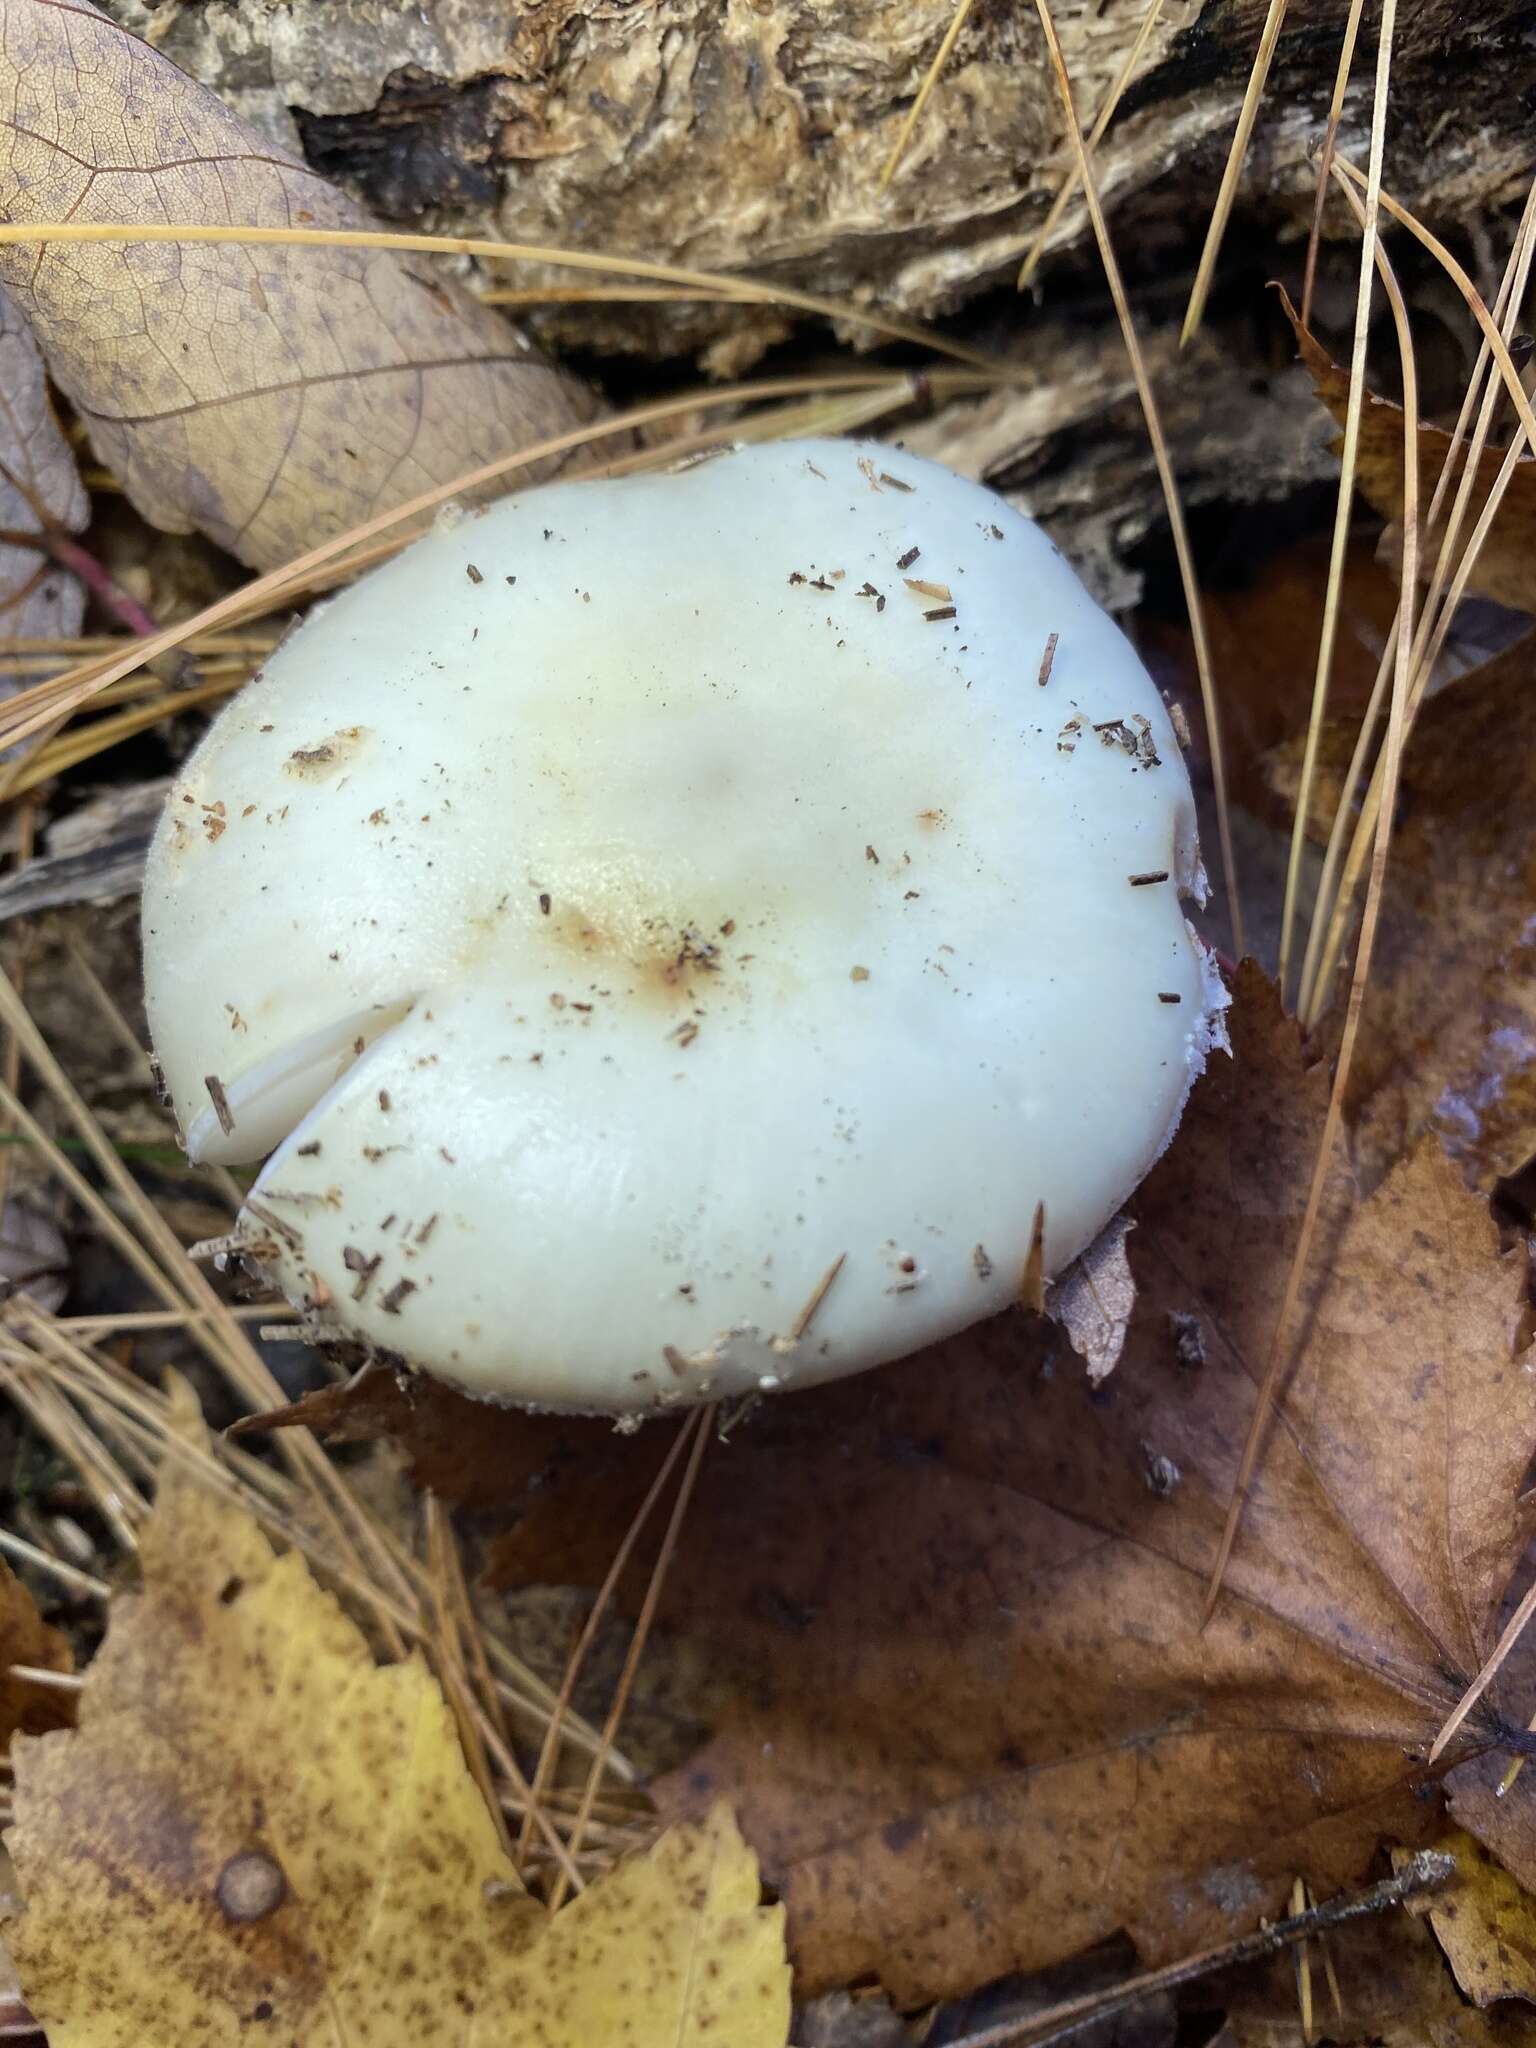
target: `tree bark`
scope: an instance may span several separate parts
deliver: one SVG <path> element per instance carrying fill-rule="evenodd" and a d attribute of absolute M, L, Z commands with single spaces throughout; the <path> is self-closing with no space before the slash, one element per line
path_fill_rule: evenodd
<path fill-rule="evenodd" d="M 888 192 L 880 174 L 956 0 L 433 0 L 407 8 L 389 0 L 107 0 L 118 17 L 391 219 L 768 275 L 920 318 L 943 315 L 1015 271 L 1066 172 L 1070 151 L 1037 17 L 1025 0 L 977 0 Z M 1398 196 L 1444 221 L 1468 221 L 1516 196 L 1532 169 L 1536 58 L 1525 0 L 1403 0 L 1396 34 L 1388 169 Z M 1133 258 L 1190 245 L 1209 214 L 1266 9 L 1263 0 L 1166 0 L 1099 159 L 1099 176 L 1122 245 Z M 1243 207 L 1290 231 L 1306 227 L 1346 9 L 1340 0 L 1291 0 L 1244 182 Z M 785 329 L 776 313 L 590 306 L 545 321 L 581 344 L 658 355 L 713 347 L 713 367 L 735 372 Z M 1057 0 L 1057 20 L 1084 125 L 1102 103 L 1140 24 L 1145 0 Z M 1365 156 L 1378 4 L 1368 7 L 1339 143 L 1349 157 Z M 1088 228 L 1080 201 L 1067 209 L 1054 242 L 1059 255 L 1082 250 Z"/>

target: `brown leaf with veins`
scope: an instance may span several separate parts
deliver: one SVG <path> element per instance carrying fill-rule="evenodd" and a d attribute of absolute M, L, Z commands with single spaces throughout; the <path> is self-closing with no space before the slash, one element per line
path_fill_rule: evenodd
<path fill-rule="evenodd" d="M 41 533 L 40 509 L 60 528 L 77 533 L 86 523 L 89 505 L 73 457 L 50 404 L 43 361 L 27 321 L 4 292 L 0 290 L 0 533 Z M 84 591 L 75 576 L 56 566 L 42 549 L 0 540 L 0 692 L 18 687 L 21 680 L 5 663 L 5 643 L 24 638 L 78 634 L 84 611 Z"/>
<path fill-rule="evenodd" d="M 728 1792 L 789 1907 L 792 1945 L 811 1985 L 877 1972 L 904 2003 L 1012 1968 L 1036 1968 L 1125 1926 L 1150 1962 L 1184 1954 L 1278 1911 L 1298 1869 L 1323 1893 L 1359 1875 L 1381 1835 L 1411 1838 L 1434 1808 L 1419 1797 L 1417 1762 L 1489 1646 L 1494 1608 L 1530 1527 L 1517 1493 L 1536 1440 L 1536 1386 L 1511 1358 L 1520 1275 L 1499 1257 L 1489 1217 L 1434 1145 L 1419 1150 L 1364 1206 L 1334 1177 L 1306 1299 L 1306 1347 L 1270 1440 L 1216 1618 L 1201 1630 L 1204 1589 L 1299 1223 L 1327 1085 L 1251 969 L 1239 985 L 1234 1050 L 1196 1090 L 1177 1142 L 1137 1196 L 1130 1254 L 1139 1289 L 1124 1359 L 1096 1400 L 1064 1363 L 1004 1322 L 819 1401 L 780 1404 L 712 1466 L 676 1580 L 673 1622 L 708 1634 L 740 1674 L 737 1708 L 695 1762 L 657 1788 L 673 1813 Z M 1172 1317 L 1198 1316 L 1206 1365 L 1181 1364 Z M 1494 1704 L 1469 1745 L 1497 1734 Z"/>
<path fill-rule="evenodd" d="M 591 396 L 543 362 L 514 328 L 423 259 L 381 251 L 179 244 L 57 243 L 0 247 L 0 277 L 32 320 L 54 376 L 89 425 L 94 445 L 149 521 L 171 532 L 198 529 L 255 567 L 277 566 L 324 539 L 485 461 L 590 418 Z M 351 228 L 373 224 L 337 190 L 238 120 L 217 98 L 83 0 L 8 0 L 0 14 L 0 217 L 12 222 L 175 222 Z"/>
<path fill-rule="evenodd" d="M 1357 1126 L 1357 1157 L 1364 1178 L 1372 1182 L 1426 1131 L 1436 1132 L 1479 1188 L 1518 1170 L 1536 1151 L 1536 634 L 1529 635 L 1425 704 L 1404 755 L 1402 791 L 1363 1020 L 1351 1071 L 1349 1105 Z"/>
<path fill-rule="evenodd" d="M 1328 1086 L 1260 975 L 1243 970 L 1230 1061 L 1213 1062 L 1173 1147 L 1136 1196 L 1129 1253 L 1138 1286 L 1124 1358 L 1097 1393 L 1050 1326 L 1009 1316 L 879 1373 L 764 1403 L 706 1457 L 663 1609 L 665 1625 L 709 1647 L 735 1698 L 704 1751 L 654 1789 L 668 1814 L 691 1814 L 728 1795 L 789 1910 L 791 1944 L 805 1992 L 877 1975 L 903 2004 L 1049 1964 L 1125 1927 L 1150 1961 L 1183 1955 L 1280 1910 L 1298 1869 L 1323 1893 L 1360 1876 L 1382 1837 L 1409 1841 L 1437 1818 L 1422 1756 L 1489 1647 L 1497 1602 L 1531 1527 L 1519 1491 L 1536 1439 L 1536 1380 L 1513 1356 L 1522 1277 L 1455 1169 L 1430 1142 L 1361 1205 L 1342 1171 L 1332 1178 L 1301 1322 L 1307 1343 L 1267 1450 L 1216 1618 L 1202 1631 L 1202 1600 L 1303 1209 Z M 501 1554 L 502 1575 L 533 1583 L 597 1582 L 666 1437 L 565 1424 L 563 1457 L 542 1467 Z M 1498 1690 L 1465 1728 L 1458 1758 L 1503 1736 Z"/>
<path fill-rule="evenodd" d="M 1536 457 L 1526 454 L 1519 459 L 1468 581 L 1468 589 L 1519 610 L 1536 612 Z M 1367 391 L 1361 413 L 1356 482 L 1358 491 L 1384 519 L 1400 522 L 1403 514 L 1404 421 L 1402 407 Z M 1299 316 L 1283 288 L 1279 296 L 1321 400 L 1343 426 L 1352 378 L 1301 324 Z M 1421 424 L 1418 433 L 1419 487 L 1425 511 L 1453 443 L 1452 436 L 1440 427 Z M 1463 546 L 1502 466 L 1505 449 L 1491 446 L 1480 454 L 1460 538 Z M 1420 558 L 1425 576 L 1434 567 L 1440 534 L 1433 529 L 1422 534 Z"/>

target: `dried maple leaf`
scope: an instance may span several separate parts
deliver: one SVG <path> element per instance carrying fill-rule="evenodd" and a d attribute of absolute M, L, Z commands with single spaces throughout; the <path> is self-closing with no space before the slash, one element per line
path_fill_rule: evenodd
<path fill-rule="evenodd" d="M 657 1789 L 673 1813 L 729 1795 L 789 1908 L 792 1948 L 809 1988 L 875 1972 L 903 2003 L 1056 1960 L 1124 1925 L 1151 1959 L 1183 1954 L 1278 1909 L 1297 1869 L 1324 1890 L 1357 1875 L 1381 1834 L 1410 1838 L 1427 1814 L 1417 1761 L 1489 1646 L 1492 1612 L 1530 1526 L 1516 1496 L 1536 1437 L 1536 1382 L 1511 1360 L 1520 1278 L 1499 1256 L 1490 1221 L 1434 1146 L 1420 1150 L 1362 1207 L 1332 1188 L 1305 1313 L 1306 1346 L 1265 1457 L 1217 1616 L 1201 1630 L 1203 1593 L 1296 1233 L 1326 1090 L 1264 985 L 1249 971 L 1239 987 L 1233 1063 L 1219 1062 L 1195 1094 L 1178 1142 L 1141 1191 L 1130 1249 L 1139 1287 L 1125 1359 L 1096 1397 L 1048 1338 L 1006 1321 L 847 1386 L 770 1405 L 707 1462 L 669 1606 L 672 1624 L 707 1637 L 740 1683 L 736 1706 L 700 1757 Z M 516 1531 L 518 1554 L 536 1575 L 557 1497 Z M 1468 1743 L 1498 1739 L 1493 1703 Z"/>
<path fill-rule="evenodd" d="M 54 376 L 88 424 L 94 444 L 148 520 L 169 531 L 200 530 L 252 565 L 269 568 L 394 503 L 590 416 L 589 395 L 540 361 L 517 331 L 423 259 L 370 250 L 169 244 L 51 244 L 0 248 L 0 277 L 32 320 Z M 216 97 L 84 1 L 8 0 L 0 14 L 0 217 L 14 223 L 157 221 L 349 228 L 372 225 L 340 192 L 231 114 Z"/>
<path fill-rule="evenodd" d="M 1467 584 L 1470 590 L 1520 610 L 1536 612 L 1536 458 L 1528 454 L 1518 461 Z M 1402 520 L 1404 425 L 1402 407 L 1367 391 L 1361 413 L 1355 485 L 1376 511 L 1389 521 Z M 1306 330 L 1288 296 L 1281 290 L 1280 299 L 1320 399 L 1343 426 L 1352 378 Z M 1453 445 L 1452 436 L 1440 427 L 1421 424 L 1418 435 L 1419 485 L 1425 509 Z M 1497 478 L 1506 451 L 1487 447 L 1478 458 L 1467 520 L 1462 527 L 1462 544 Z M 1439 534 L 1430 530 L 1421 538 L 1421 559 L 1427 573 L 1435 561 Z"/>
<path fill-rule="evenodd" d="M 0 290 L 0 530 L 20 534 L 41 532 L 40 508 L 60 528 L 77 532 L 87 522 L 88 502 L 71 453 L 49 403 L 45 370 L 29 325 L 4 292 Z M 13 682 L 4 663 L 4 642 L 23 638 L 77 634 L 83 617 L 84 593 L 76 577 L 53 565 L 48 555 L 37 548 L 0 541 L 0 687 Z"/>
<path fill-rule="evenodd" d="M 1535 633 L 1443 691 L 1423 708 L 1409 743 L 1364 1016 L 1351 1071 L 1349 1103 L 1362 1173 L 1374 1180 L 1426 1130 L 1435 1131 L 1480 1188 L 1518 1170 L 1536 1151 L 1536 674 Z"/>
<path fill-rule="evenodd" d="M 783 2048 L 790 2010 L 780 1908 L 761 1908 L 756 1864 L 725 1809 L 670 1833 L 551 1920 L 523 1892 L 465 1764 L 448 1706 L 421 1661 L 376 1669 L 363 1637 L 293 1552 L 280 1558 L 245 1511 L 177 1476 L 167 1476 L 143 1541 L 144 1593 L 115 1609 L 105 1646 L 86 1674 L 78 1731 L 18 1745 L 12 1852 L 28 1903 L 10 1941 L 27 1997 L 55 2048 L 140 2048 L 145 2041 L 233 2045 L 260 2033 L 298 2048 L 349 2039 L 506 2048 L 582 2048 L 623 2037 L 644 2048 L 728 2039 L 734 2048 Z"/>

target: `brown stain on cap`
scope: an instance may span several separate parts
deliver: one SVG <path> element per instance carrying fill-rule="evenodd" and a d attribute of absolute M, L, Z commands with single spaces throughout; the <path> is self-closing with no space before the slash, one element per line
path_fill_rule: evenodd
<path fill-rule="evenodd" d="M 337 730 L 324 738 L 293 750 L 282 763 L 283 773 L 302 781 L 321 782 L 331 779 L 353 763 L 370 730 L 362 726 L 349 726 Z"/>

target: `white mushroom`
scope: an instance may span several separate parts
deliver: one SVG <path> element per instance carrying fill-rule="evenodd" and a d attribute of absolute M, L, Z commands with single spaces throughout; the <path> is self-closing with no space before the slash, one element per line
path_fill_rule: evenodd
<path fill-rule="evenodd" d="M 241 1225 L 283 1290 L 344 1333 L 486 1396 L 618 1413 L 852 1373 L 959 1330 L 1018 1298 L 1040 1204 L 1047 1275 L 1077 1256 L 1118 1208 L 1171 1137 L 1224 1001 L 1179 902 L 1201 886 L 1190 786 L 1163 703 L 1134 654 L 1041 532 L 984 489 L 882 445 L 804 442 L 743 450 L 669 476 L 554 484 L 443 526 L 315 614 L 219 719 L 176 783 L 152 851 L 145 894 L 146 977 L 153 1035 L 194 1159 L 266 1162 Z"/>

